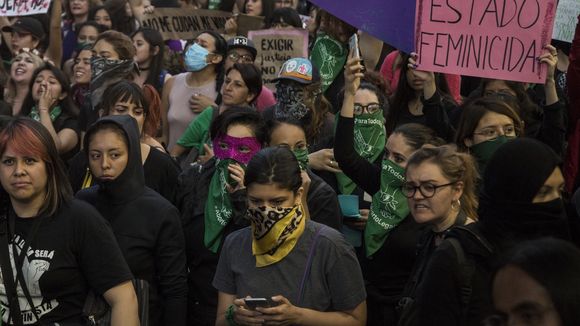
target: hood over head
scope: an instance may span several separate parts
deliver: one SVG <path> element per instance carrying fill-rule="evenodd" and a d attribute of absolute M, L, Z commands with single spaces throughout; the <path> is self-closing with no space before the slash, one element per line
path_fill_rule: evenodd
<path fill-rule="evenodd" d="M 126 168 L 123 171 L 116 179 L 109 181 L 103 181 L 96 179 L 99 186 L 99 194 L 105 195 L 110 202 L 115 203 L 123 203 L 131 200 L 137 197 L 143 193 L 145 189 L 145 181 L 141 153 L 140 137 L 138 125 L 135 119 L 128 115 L 121 115 L 117 116 L 107 116 L 100 119 L 96 122 L 88 129 L 84 139 L 84 147 L 89 156 L 89 139 L 106 124 L 112 124 L 116 125 L 123 131 L 128 142 L 128 160 Z"/>

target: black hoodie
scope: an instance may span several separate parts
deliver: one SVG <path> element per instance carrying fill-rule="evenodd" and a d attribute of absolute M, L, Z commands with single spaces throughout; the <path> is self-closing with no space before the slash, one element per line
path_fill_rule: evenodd
<path fill-rule="evenodd" d="M 150 325 L 185 325 L 187 285 L 186 280 L 185 243 L 178 211 L 170 202 L 145 185 L 140 146 L 138 127 L 136 122 L 131 116 L 108 116 L 99 120 L 89 129 L 85 138 L 85 148 L 89 148 L 89 140 L 103 123 L 112 123 L 118 125 L 124 132 L 128 140 L 128 163 L 123 172 L 113 181 L 99 181 L 97 186 L 82 190 L 76 196 L 94 205 L 101 214 L 110 222 L 122 252 L 135 278 L 148 281 L 150 285 L 150 296 L 149 307 Z"/>

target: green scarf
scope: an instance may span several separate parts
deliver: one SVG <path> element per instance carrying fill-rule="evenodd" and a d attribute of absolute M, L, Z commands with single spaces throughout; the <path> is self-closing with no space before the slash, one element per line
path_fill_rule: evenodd
<path fill-rule="evenodd" d="M 233 210 L 230 195 L 227 190 L 226 187 L 230 179 L 228 165 L 236 162 L 230 159 L 216 161 L 216 169 L 210 181 L 208 196 L 206 201 L 204 218 L 205 222 L 204 239 L 204 246 L 216 254 L 220 246 L 224 229 L 233 217 Z"/>
<path fill-rule="evenodd" d="M 314 44 L 310 57 L 312 63 L 319 71 L 322 82 L 322 90 L 324 93 L 342 71 L 347 59 L 348 53 L 347 47 L 338 41 L 326 34 L 319 34 Z"/>
<path fill-rule="evenodd" d="M 369 162 L 374 163 L 375 161 L 383 151 L 386 141 L 386 134 L 384 124 L 384 119 L 382 110 L 372 114 L 362 114 L 354 117 L 354 145 L 355 151 Z M 337 173 L 336 176 L 340 194 L 351 194 L 356 189 L 357 185 L 343 173 Z"/>
<path fill-rule="evenodd" d="M 300 168 L 303 171 L 307 169 L 308 168 L 309 160 L 308 156 L 309 154 L 308 149 L 309 148 L 305 147 L 302 149 L 294 149 L 293 152 L 295 156 L 298 161 Z"/>
<path fill-rule="evenodd" d="M 54 108 L 50 110 L 49 114 L 51 121 L 55 121 L 60 115 L 62 112 L 62 108 L 61 110 L 60 106 L 55 106 Z M 40 114 L 38 108 L 35 106 L 33 106 L 29 115 L 29 117 L 35 120 L 36 121 L 40 122 Z"/>
<path fill-rule="evenodd" d="M 514 139 L 514 137 L 508 137 L 503 135 L 494 139 L 485 141 L 481 143 L 474 145 L 469 149 L 472 155 L 476 158 L 478 165 L 478 170 L 481 176 L 484 174 L 487 164 L 491 158 L 498 148 L 509 141 Z"/>
<path fill-rule="evenodd" d="M 379 191 L 373 195 L 370 211 L 364 234 L 366 253 L 367 257 L 372 256 L 377 250 L 381 248 L 389 234 L 410 212 L 406 198 L 401 191 L 401 187 L 404 182 L 404 169 L 387 159 L 384 159 L 382 163 L 381 182 L 381 187 Z"/>

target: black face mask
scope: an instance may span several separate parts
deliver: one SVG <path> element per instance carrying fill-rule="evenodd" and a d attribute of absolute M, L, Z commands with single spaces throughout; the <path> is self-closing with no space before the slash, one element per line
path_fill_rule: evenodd
<path fill-rule="evenodd" d="M 504 205 L 485 205 L 489 207 L 482 211 L 482 222 L 487 228 L 496 232 L 500 233 L 502 237 L 514 237 L 510 240 L 525 240 L 548 236 L 569 240 L 570 236 L 567 217 L 561 197 L 548 202 L 523 204 L 511 203 Z"/>

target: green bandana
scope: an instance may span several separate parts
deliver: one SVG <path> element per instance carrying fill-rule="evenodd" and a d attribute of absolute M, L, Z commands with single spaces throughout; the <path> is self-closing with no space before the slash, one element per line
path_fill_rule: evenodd
<path fill-rule="evenodd" d="M 373 195 L 370 211 L 364 234 L 366 253 L 367 257 L 372 256 L 377 250 L 381 248 L 389 234 L 410 212 L 406 198 L 401 191 L 401 187 L 404 182 L 404 169 L 387 159 L 384 159 L 382 163 L 381 182 L 381 187 L 379 191 Z"/>
<path fill-rule="evenodd" d="M 230 178 L 228 168 L 229 164 L 237 163 L 233 160 L 228 159 L 216 161 L 216 169 L 210 183 L 208 196 L 206 201 L 204 218 L 205 222 L 204 243 L 205 247 L 217 254 L 222 238 L 223 230 L 232 218 L 233 210 L 230 195 L 226 188 Z"/>
<path fill-rule="evenodd" d="M 499 147 L 513 139 L 515 137 L 508 137 L 503 135 L 494 139 L 485 141 L 481 143 L 472 146 L 470 149 L 471 154 L 475 157 L 478 163 L 479 172 L 481 176 L 483 176 L 486 166 L 489 161 L 493 155 Z"/>
<path fill-rule="evenodd" d="M 368 161 L 372 163 L 376 160 L 383 151 L 386 141 L 386 134 L 384 124 L 384 119 L 382 110 L 372 114 L 362 114 L 354 117 L 354 147 L 356 152 Z M 351 194 L 356 189 L 357 185 L 343 173 L 337 173 L 336 175 L 340 194 Z"/>
<path fill-rule="evenodd" d="M 50 110 L 49 114 L 51 121 L 53 121 L 59 117 L 62 112 L 61 108 L 59 106 L 55 106 L 54 108 Z M 29 117 L 35 120 L 40 122 L 40 115 L 37 107 L 35 105 L 31 110 Z"/>
<path fill-rule="evenodd" d="M 295 156 L 298 161 L 300 168 L 303 171 L 307 169 L 309 161 L 308 154 L 309 154 L 308 149 L 309 148 L 305 147 L 301 149 L 294 148 L 293 152 Z"/>
<path fill-rule="evenodd" d="M 341 72 L 346 62 L 348 54 L 348 50 L 344 45 L 333 38 L 325 34 L 320 34 L 317 38 L 312 49 L 310 59 L 312 63 L 319 71 L 322 82 L 322 91 L 325 92 L 335 79 Z"/>

